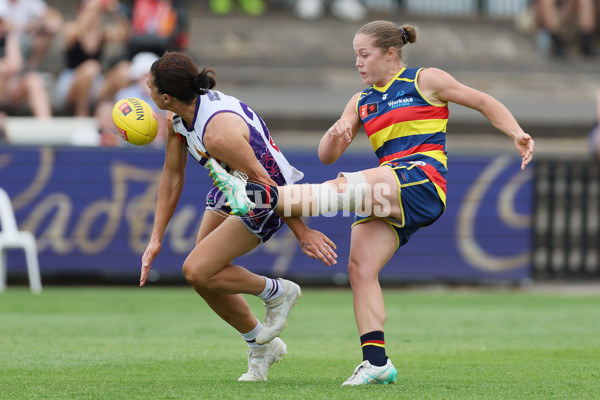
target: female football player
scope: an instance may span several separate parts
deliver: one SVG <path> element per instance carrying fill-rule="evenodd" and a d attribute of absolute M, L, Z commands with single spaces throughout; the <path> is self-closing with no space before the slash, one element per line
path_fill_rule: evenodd
<path fill-rule="evenodd" d="M 365 129 L 379 162 L 379 167 L 352 173 L 340 173 L 337 179 L 318 185 L 297 185 L 264 188 L 252 182 L 247 183 L 226 173 L 215 163 L 210 162 L 211 175 L 237 209 L 251 207 L 254 202 L 267 202 L 281 215 L 318 215 L 342 209 L 357 212 L 352 229 L 348 271 L 353 292 L 354 310 L 364 359 L 342 385 L 359 385 L 373 383 L 395 383 L 397 372 L 386 354 L 384 337 L 385 305 L 378 277 L 381 270 L 397 250 L 420 228 L 432 224 L 446 209 L 446 180 L 447 164 L 445 144 L 449 101 L 480 111 L 499 130 L 513 139 L 522 159 L 522 169 L 531 161 L 535 142 L 519 125 L 507 108 L 491 96 L 461 84 L 446 72 L 435 68 L 407 68 L 402 58 L 403 46 L 417 41 L 416 29 L 410 25 L 399 27 L 388 21 L 374 21 L 360 28 L 353 41 L 357 69 L 368 88 L 350 98 L 339 120 L 330 127 L 320 142 L 318 155 L 324 164 L 334 163 L 349 146 L 361 127 Z"/>
<path fill-rule="evenodd" d="M 188 152 L 203 167 L 209 159 L 217 159 L 226 168 L 245 174 L 251 179 L 265 184 L 284 185 L 298 181 L 304 175 L 290 165 L 274 143 L 262 119 L 249 107 L 235 98 L 214 90 L 215 82 L 213 71 L 206 69 L 200 70 L 188 54 L 168 52 L 152 64 L 147 80 L 152 99 L 159 108 L 172 112 L 168 125 L 165 163 L 159 187 L 157 205 L 152 235 L 142 258 L 140 286 L 145 285 L 153 261 L 161 251 L 161 242 L 182 191 Z M 290 280 L 274 279 L 257 275 L 234 263 L 235 258 L 251 251 L 260 243 L 267 241 L 282 225 L 282 219 L 271 210 L 259 213 L 258 209 L 240 217 L 230 216 L 230 208 L 221 192 L 215 187 L 207 195 L 207 207 L 197 237 L 197 243 L 183 264 L 183 274 L 194 289 L 220 317 L 241 333 L 250 347 L 247 372 L 240 377 L 241 381 L 266 380 L 269 367 L 286 353 L 286 345 L 278 336 L 284 328 L 289 314 L 301 293 L 299 286 Z M 298 218 L 283 218 L 302 245 L 304 253 L 329 265 L 336 262 L 335 246 L 324 234 L 310 229 Z M 268 312 L 262 325 L 252 313 L 242 293 L 256 295 L 264 301 Z"/>

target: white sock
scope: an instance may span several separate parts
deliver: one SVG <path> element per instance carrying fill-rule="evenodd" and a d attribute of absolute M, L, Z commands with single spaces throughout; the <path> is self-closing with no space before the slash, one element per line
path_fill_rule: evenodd
<path fill-rule="evenodd" d="M 260 348 L 266 346 L 264 345 L 260 345 L 256 343 L 256 339 L 258 332 L 262 329 L 262 325 L 260 321 L 258 321 L 257 324 L 254 329 L 253 328 L 250 332 L 243 334 L 241 334 L 244 339 L 247 343 L 250 348 Z"/>
<path fill-rule="evenodd" d="M 274 299 L 284 294 L 284 288 L 282 284 L 279 280 L 265 277 L 266 284 L 264 290 L 257 296 L 264 301 L 269 301 Z"/>

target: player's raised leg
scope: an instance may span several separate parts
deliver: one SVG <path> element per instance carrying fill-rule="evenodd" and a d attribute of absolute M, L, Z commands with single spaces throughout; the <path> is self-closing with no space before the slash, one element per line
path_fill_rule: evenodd
<path fill-rule="evenodd" d="M 230 174 L 214 159 L 210 158 L 206 165 L 210 172 L 209 173 L 215 184 L 227 197 L 228 205 L 231 209 L 231 213 L 235 215 L 244 215 L 255 208 L 255 204 L 251 201 L 246 194 L 246 180 L 243 176 Z"/>
<path fill-rule="evenodd" d="M 216 161 L 211 159 L 207 164 L 211 172 L 211 176 L 221 191 L 226 195 L 232 209 L 232 213 L 237 215 L 253 208 L 258 204 L 263 208 L 270 208 L 275 210 L 279 215 L 287 217 L 321 215 L 341 210 L 382 217 L 392 216 L 401 218 L 401 212 L 398 201 L 398 187 L 394 172 L 388 168 L 382 167 L 351 173 L 341 173 L 336 179 L 319 184 L 307 184 L 280 186 L 266 185 L 252 182 L 248 182 L 225 171 Z"/>

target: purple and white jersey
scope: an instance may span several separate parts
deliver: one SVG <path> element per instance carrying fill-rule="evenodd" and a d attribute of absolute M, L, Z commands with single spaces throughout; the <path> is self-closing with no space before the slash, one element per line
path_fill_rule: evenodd
<path fill-rule="evenodd" d="M 175 114 L 173 118 L 173 124 L 174 130 L 186 146 L 188 151 L 197 162 L 204 166 L 210 157 L 204 145 L 203 140 L 206 127 L 211 119 L 219 113 L 228 112 L 238 115 L 247 123 L 249 130 L 249 143 L 253 149 L 257 159 L 269 174 L 272 179 L 279 185 L 292 184 L 303 178 L 303 173 L 292 166 L 276 146 L 264 122 L 254 110 L 234 97 L 226 95 L 218 91 L 208 91 L 207 94 L 198 96 L 192 128 L 186 127 L 181 117 Z M 224 167 L 230 170 L 223 162 Z"/>

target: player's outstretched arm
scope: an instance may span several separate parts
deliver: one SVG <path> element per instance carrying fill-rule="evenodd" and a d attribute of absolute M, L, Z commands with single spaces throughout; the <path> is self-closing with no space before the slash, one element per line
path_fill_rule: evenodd
<path fill-rule="evenodd" d="M 522 158 L 522 170 L 531 161 L 535 146 L 534 141 L 530 135 L 524 132 L 510 111 L 499 101 L 488 94 L 462 84 L 441 69 L 430 68 L 422 71 L 419 76 L 419 85 L 426 98 L 438 103 L 451 102 L 465 106 L 481 112 L 490 122 L 494 127 L 514 140 L 517 148 Z"/>
<path fill-rule="evenodd" d="M 517 149 L 521 155 L 522 159 L 521 169 L 523 170 L 529 163 L 532 160 L 535 147 L 534 139 L 528 134 L 524 132 L 520 134 L 515 138 L 515 145 Z"/>
<path fill-rule="evenodd" d="M 187 152 L 183 144 L 174 132 L 172 124 L 172 113 L 169 112 L 167 124 L 168 124 L 168 131 L 165 161 L 158 191 L 158 195 L 155 215 L 153 229 L 149 243 L 142 257 L 142 262 L 140 280 L 140 286 L 144 286 L 149 275 L 152 263 L 161 250 L 161 243 L 168 224 L 174 212 L 183 188 L 187 158 Z"/>
<path fill-rule="evenodd" d="M 162 246 L 161 241 L 157 240 L 153 238 L 149 243 L 142 257 L 142 263 L 140 279 L 140 286 L 145 286 L 151 269 L 152 264 L 154 260 L 160 252 Z"/>

